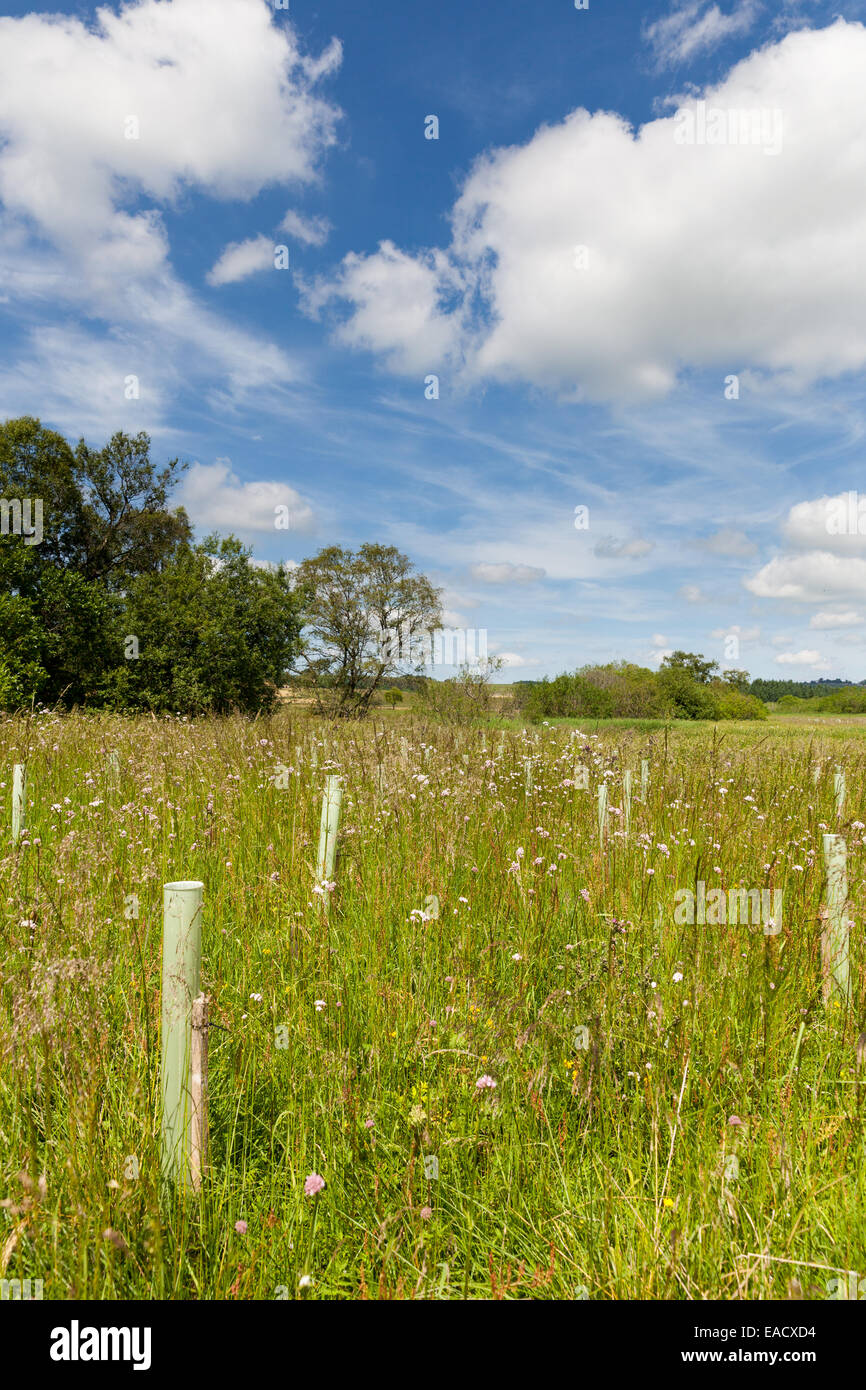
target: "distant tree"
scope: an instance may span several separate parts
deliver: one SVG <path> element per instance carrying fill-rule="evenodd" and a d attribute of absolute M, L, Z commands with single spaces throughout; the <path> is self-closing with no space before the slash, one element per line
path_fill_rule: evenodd
<path fill-rule="evenodd" d="M 727 669 L 722 671 L 722 677 L 723 681 L 732 686 L 741 692 L 748 693 L 750 681 L 750 677 L 747 671 L 740 669 Z"/>
<path fill-rule="evenodd" d="M 718 667 L 718 661 L 707 661 L 702 654 L 696 654 L 677 650 L 664 658 L 661 664 L 660 670 L 680 670 L 684 671 L 700 684 L 707 684 Z"/>
<path fill-rule="evenodd" d="M 467 723 L 480 718 L 486 718 L 493 711 L 493 696 L 490 688 L 492 677 L 500 671 L 504 664 L 503 657 L 491 656 L 475 664 L 465 663 L 460 666 L 455 676 L 442 681 L 430 679 L 425 682 L 421 694 L 422 703 L 429 714 L 452 723 Z"/>
<path fill-rule="evenodd" d="M 296 572 L 296 585 L 304 607 L 302 669 L 315 690 L 320 711 L 336 717 L 363 717 L 384 677 L 406 666 L 406 655 L 392 637 L 397 632 L 403 644 L 441 627 L 440 593 L 395 547 L 366 544 L 354 552 L 333 545 L 301 563 Z"/>
<path fill-rule="evenodd" d="M 403 697 L 402 693 L 399 689 L 392 687 L 384 692 L 383 697 L 384 701 L 393 708 L 398 704 L 403 702 Z"/>

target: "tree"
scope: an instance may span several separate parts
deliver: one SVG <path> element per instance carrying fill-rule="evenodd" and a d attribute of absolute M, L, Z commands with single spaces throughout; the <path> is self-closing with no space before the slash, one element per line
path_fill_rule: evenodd
<path fill-rule="evenodd" d="M 403 703 L 403 697 L 402 693 L 399 689 L 392 687 L 384 692 L 383 697 L 384 701 L 391 706 L 392 710 L 398 703 Z"/>
<path fill-rule="evenodd" d="M 121 596 L 124 586 L 139 575 L 156 572 L 192 534 L 183 510 L 169 511 L 167 498 L 180 470 L 175 460 L 159 472 L 149 458 L 149 437 L 116 434 L 101 451 L 90 449 L 82 439 L 76 449 L 33 417 L 23 417 L 0 424 L 0 495 L 7 504 L 0 546 L 0 701 L 8 709 L 36 699 L 50 704 L 62 699 L 71 704 L 97 700 L 113 668 L 122 660 Z"/>
<path fill-rule="evenodd" d="M 504 662 L 502 657 L 490 656 L 473 665 L 466 662 L 459 667 L 455 676 L 443 681 L 429 679 L 425 681 L 421 693 L 422 703 L 430 714 L 453 723 L 470 722 L 475 719 L 488 717 L 494 708 L 490 684 L 493 676 L 501 670 Z"/>
<path fill-rule="evenodd" d="M 440 593 L 397 548 L 365 543 L 356 553 L 337 546 L 327 547 L 298 567 L 295 580 L 304 608 L 303 671 L 315 690 L 320 711 L 339 717 L 363 717 L 383 678 L 413 664 L 413 646 L 422 633 L 429 633 L 441 627 Z M 423 665 L 415 653 L 414 666 Z"/>
<path fill-rule="evenodd" d="M 700 684 L 708 684 L 713 672 L 718 669 L 718 662 L 705 660 L 702 654 L 696 654 L 678 650 L 663 659 L 660 670 L 680 670 L 684 671 Z"/>
<path fill-rule="evenodd" d="M 105 699 L 118 707 L 187 714 L 226 713 L 235 710 L 248 713 L 271 709 L 297 651 L 300 628 L 299 602 L 288 570 L 268 570 L 252 566 L 249 552 L 237 539 L 212 536 L 196 547 L 183 547 L 160 571 L 135 578 L 124 597 L 122 619 L 128 653 L 106 684 Z"/>
<path fill-rule="evenodd" d="M 727 683 L 743 693 L 748 693 L 750 681 L 750 677 L 747 671 L 740 669 L 728 669 L 722 671 L 722 679 Z"/>
<path fill-rule="evenodd" d="M 81 439 L 74 452 L 64 438 L 32 417 L 23 417 L 0 424 L 0 498 L 28 499 L 38 506 L 42 535 L 36 544 L 23 544 L 21 536 L 6 536 L 0 551 L 0 577 L 22 592 L 37 588 L 46 567 L 72 568 L 86 580 L 101 580 L 117 590 L 132 576 L 157 570 L 179 545 L 191 539 L 191 527 L 183 509 L 168 510 L 168 497 L 184 466 L 174 459 L 159 471 L 149 457 L 150 439 L 143 433 L 133 437 L 117 432 L 102 450 L 93 450 Z"/>

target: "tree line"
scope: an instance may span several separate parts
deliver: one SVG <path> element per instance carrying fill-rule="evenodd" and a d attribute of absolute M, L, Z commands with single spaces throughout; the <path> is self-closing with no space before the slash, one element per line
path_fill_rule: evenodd
<path fill-rule="evenodd" d="M 75 447 L 31 416 L 0 425 L 0 709 L 12 710 L 35 704 L 186 714 L 266 711 L 273 707 L 291 671 L 303 679 L 323 711 L 342 716 L 363 714 L 395 664 L 386 645 L 374 639 L 377 632 L 400 627 L 408 633 L 441 627 L 439 593 L 395 547 L 369 544 L 354 552 L 331 545 L 295 567 L 257 565 L 237 537 L 211 535 L 196 544 L 186 511 L 169 503 L 185 465 L 174 459 L 160 469 L 151 461 L 149 436 L 116 433 L 101 450 L 81 441 Z"/>

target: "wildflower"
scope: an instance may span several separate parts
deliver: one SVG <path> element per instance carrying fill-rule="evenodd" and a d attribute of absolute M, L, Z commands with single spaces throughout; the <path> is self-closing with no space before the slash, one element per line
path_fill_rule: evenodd
<path fill-rule="evenodd" d="M 496 1081 L 492 1077 L 487 1074 L 483 1074 L 476 1082 L 476 1090 L 491 1089 L 495 1089 L 497 1085 Z"/>
<path fill-rule="evenodd" d="M 587 889 L 580 889 L 580 895 L 587 903 L 590 899 L 590 895 Z"/>
<path fill-rule="evenodd" d="M 256 1002 L 262 1002 L 262 995 L 259 993 L 254 993 L 250 995 L 250 999 Z"/>
<path fill-rule="evenodd" d="M 320 1012 L 326 1008 L 326 1000 L 315 1000 L 314 1005 L 317 1012 Z"/>
<path fill-rule="evenodd" d="M 370 1129 L 374 1128 L 374 1122 L 372 1118 L 368 1117 L 365 1121 L 365 1128 Z"/>
<path fill-rule="evenodd" d="M 674 982 L 680 982 L 683 978 L 683 974 L 679 971 L 675 971 L 672 978 Z"/>
<path fill-rule="evenodd" d="M 512 958 L 514 961 L 519 962 L 522 958 L 520 953 L 515 952 L 517 953 L 513 953 Z"/>
<path fill-rule="evenodd" d="M 238 1220 L 233 1227 L 238 1234 L 244 1235 L 248 1232 L 248 1223 L 244 1220 Z"/>
<path fill-rule="evenodd" d="M 316 1173 L 312 1173 L 305 1178 L 304 1189 L 305 1196 L 314 1196 L 323 1190 L 326 1185 L 325 1181 L 321 1176 Z"/>
<path fill-rule="evenodd" d="M 416 1104 L 410 1109 L 408 1117 L 410 1123 L 414 1125 L 420 1125 L 426 1120 L 426 1113 L 422 1106 Z"/>
<path fill-rule="evenodd" d="M 300 1289 L 311 1287 L 313 1282 L 311 1277 L 309 1274 L 305 1274 L 300 1276 L 298 1285 Z"/>

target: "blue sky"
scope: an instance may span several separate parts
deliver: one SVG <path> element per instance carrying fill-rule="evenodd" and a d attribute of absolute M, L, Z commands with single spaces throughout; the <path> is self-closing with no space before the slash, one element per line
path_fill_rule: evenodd
<path fill-rule="evenodd" d="M 865 676 L 866 576 L 865 537 L 827 524 L 831 498 L 865 491 L 862 388 L 866 351 L 865 5 L 693 3 L 647 8 L 628 3 L 399 3 L 268 6 L 264 0 L 144 0 L 121 8 L 5 6 L 0 24 L 0 309 L 3 337 L 0 380 L 4 416 L 31 412 L 73 438 L 148 429 L 157 459 L 177 455 L 191 462 L 180 496 L 200 532 L 234 530 L 262 561 L 298 561 L 326 544 L 395 543 L 442 588 L 450 625 L 483 628 L 514 679 L 620 658 L 651 665 L 679 646 L 768 677 Z M 291 529 L 274 528 L 276 506 L 289 506 Z M 588 507 L 588 527 L 575 528 L 575 507 Z"/>

